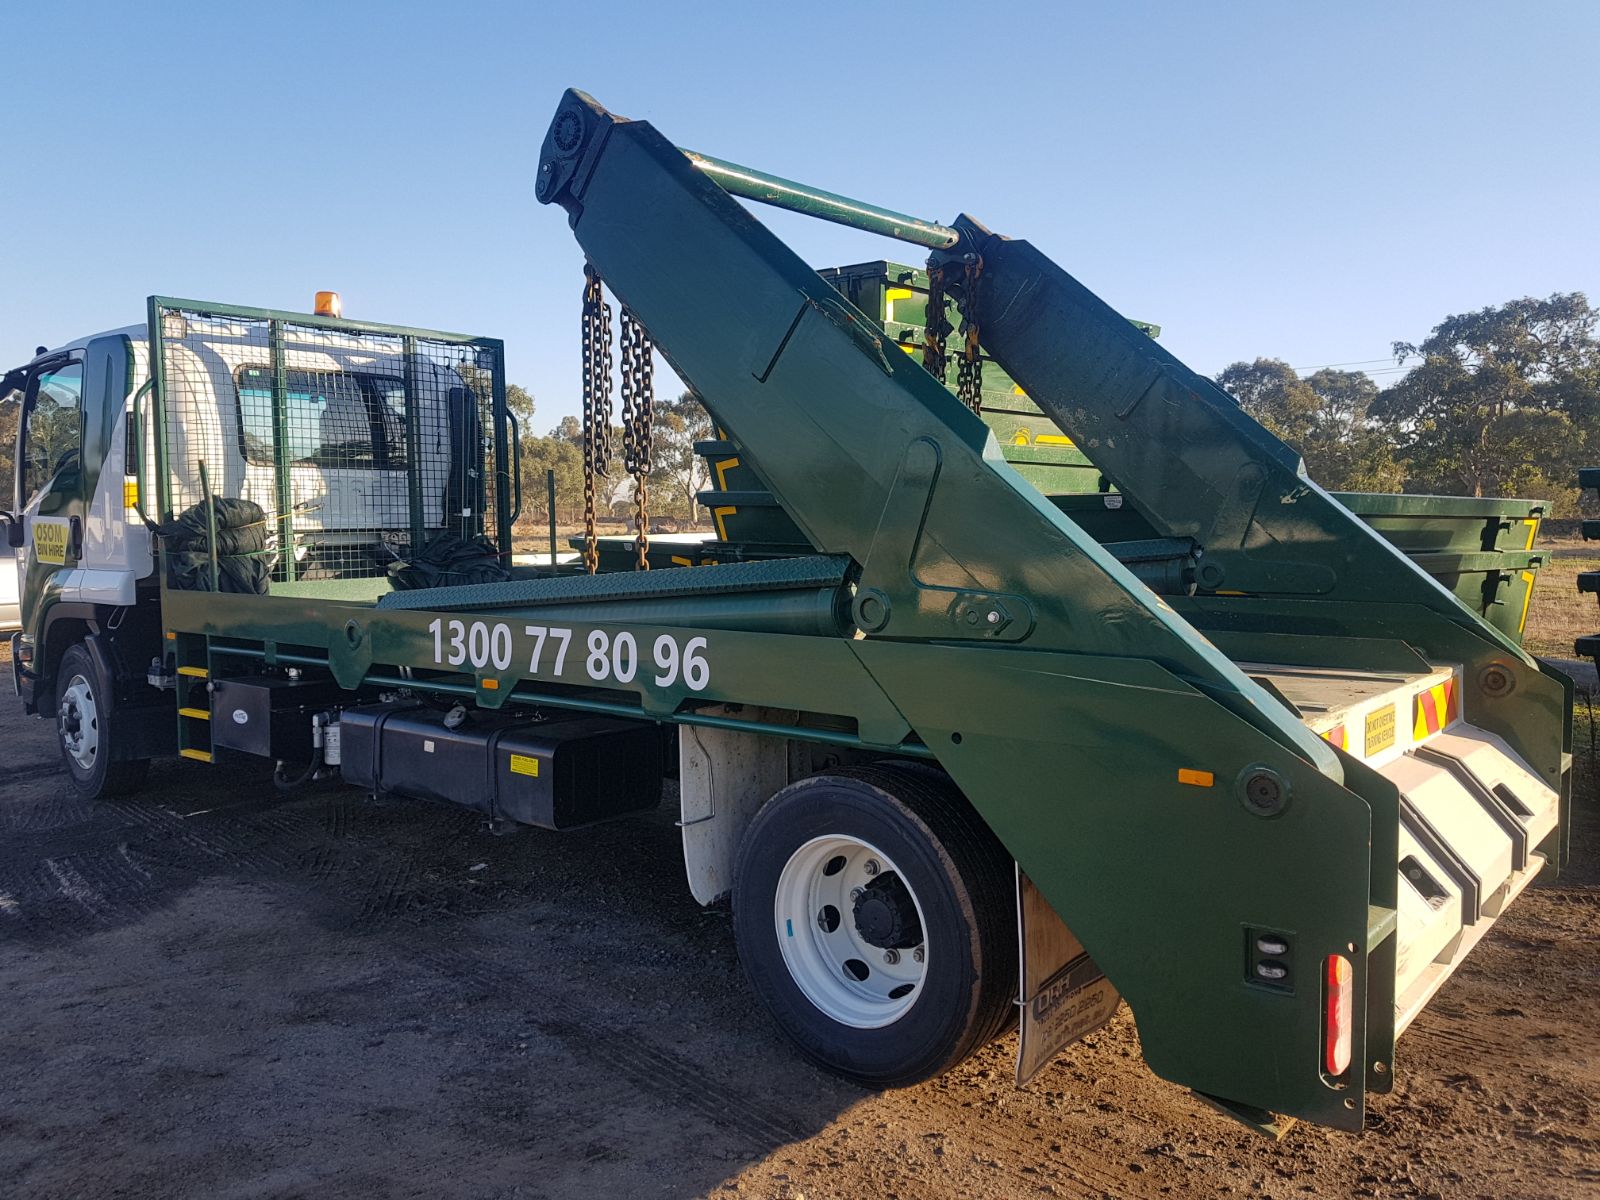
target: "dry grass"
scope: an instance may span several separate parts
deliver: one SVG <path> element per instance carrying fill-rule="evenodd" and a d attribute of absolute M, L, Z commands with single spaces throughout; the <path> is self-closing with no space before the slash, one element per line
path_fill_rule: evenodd
<path fill-rule="evenodd" d="M 1524 642 L 1530 653 L 1551 657 L 1570 658 L 1574 655 L 1574 638 L 1600 632 L 1600 607 L 1595 596 L 1577 592 L 1576 577 L 1580 572 L 1600 570 L 1600 544 L 1573 538 L 1542 540 L 1538 548 L 1549 552 L 1539 573 L 1530 606 Z"/>

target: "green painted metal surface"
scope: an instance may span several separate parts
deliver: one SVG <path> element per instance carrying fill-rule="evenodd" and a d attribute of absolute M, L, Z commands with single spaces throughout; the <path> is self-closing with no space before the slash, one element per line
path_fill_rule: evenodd
<path fill-rule="evenodd" d="M 728 559 L 708 554 L 706 548 L 711 535 L 699 534 L 671 535 L 652 534 L 647 549 L 647 560 L 652 571 L 672 568 L 711 564 Z M 599 573 L 634 571 L 637 563 L 635 538 L 629 536 L 603 536 L 596 539 Z M 585 541 L 580 535 L 568 539 L 568 548 L 580 552 Z"/>
<path fill-rule="evenodd" d="M 1396 550 L 1300 474 L 1298 457 L 1027 244 L 994 237 L 966 217 L 953 224 L 985 264 L 977 312 L 987 353 L 1116 486 L 1141 538 L 1186 544 L 1202 553 L 1198 596 L 1163 601 L 1005 462 L 990 430 L 925 372 L 875 318 L 840 297 L 648 125 L 616 119 L 579 93 L 567 94 L 542 153 L 540 199 L 562 205 L 587 256 L 703 399 L 741 461 L 814 552 L 847 555 L 861 567 L 851 614 L 862 634 L 847 644 L 866 674 L 834 690 L 834 712 L 851 708 L 868 678 L 948 770 L 1132 1003 L 1152 1067 L 1207 1094 L 1349 1128 L 1360 1126 L 1362 1086 L 1386 1087 L 1380 1071 L 1330 1087 L 1314 1064 L 1320 1010 L 1314 988 L 1289 997 L 1253 987 L 1239 969 L 1239 932 L 1252 922 L 1292 930 L 1307 954 L 1350 953 L 1362 998 L 1356 1061 L 1393 1049 L 1393 938 L 1375 914 L 1394 909 L 1398 798 L 1393 785 L 1320 741 L 1233 662 L 1271 648 L 1279 660 L 1418 662 L 1418 651 L 1466 663 L 1469 711 L 1559 781 L 1564 734 L 1561 686 Z M 1266 769 L 1288 783 L 1295 800 L 1278 818 L 1262 819 L 1240 803 L 1242 779 Z M 1515 679 L 1512 695 L 1489 698 L 1471 681 L 1491 662 Z M 1216 786 L 1198 791 L 1177 782 L 1180 768 L 1211 771 Z"/>
<path fill-rule="evenodd" d="M 618 572 L 592 576 L 543 577 L 502 582 L 391 592 L 377 603 L 381 609 L 441 608 L 464 611 L 566 603 L 701 596 L 794 589 L 837 588 L 843 583 L 850 561 L 842 557 L 808 556 L 690 568 L 680 567 L 642 572 Z"/>
<path fill-rule="evenodd" d="M 616 118 L 579 93 L 566 94 L 542 149 L 538 198 L 563 206 L 584 253 L 704 402 L 739 462 L 716 475 L 716 491 L 766 494 L 787 525 L 790 553 L 840 564 L 827 575 L 741 593 L 589 578 L 539 580 L 560 594 L 504 586 L 470 609 L 421 592 L 401 606 L 285 588 L 265 597 L 164 592 L 168 627 L 205 644 L 213 667 L 268 659 L 324 664 L 341 685 L 427 688 L 493 709 L 509 703 L 575 707 L 670 722 L 711 723 L 939 761 L 1132 1005 L 1147 1060 L 1158 1073 L 1229 1103 L 1359 1129 L 1366 1090 L 1391 1087 L 1399 796 L 1393 784 L 1319 738 L 1238 663 L 1251 660 L 1356 670 L 1412 670 L 1425 661 L 1462 663 L 1466 710 L 1560 786 L 1572 691 L 1301 474 L 1297 456 L 1026 243 L 995 238 L 965 217 L 951 226 L 986 263 L 979 306 L 987 353 L 1118 487 L 1114 496 L 1047 497 L 1012 466 L 985 423 L 650 125 Z M 1352 1074 L 1328 1081 L 1318 1067 L 1322 1012 L 1315 967 L 1332 952 L 1353 961 L 1357 1001 Z M 1200 556 L 1196 595 L 1157 596 L 1105 543 Z M 1253 927 L 1288 931 L 1307 982 L 1289 991 L 1251 980 L 1245 932 Z M 1288 801 L 1270 816 L 1247 804 L 1246 780 L 1276 779 Z M 746 721 L 701 711 L 723 703 L 795 714 L 793 724 Z M 1511 682 L 1486 691 L 1490 666 Z"/>
<path fill-rule="evenodd" d="M 1529 601 L 1542 557 L 1516 553 L 1531 550 L 1545 506 L 1539 500 L 1335 493 L 1333 497 L 1406 552 L 1466 606 L 1520 644 Z M 1006 460 L 1027 481 L 1059 503 L 1073 493 L 1099 493 L 1108 489 L 1094 461 L 989 355 L 985 354 L 982 419 L 993 431 Z M 877 261 L 821 270 L 819 274 L 882 326 L 888 338 L 919 359 L 926 321 L 928 278 L 926 271 L 893 262 Z M 781 544 L 794 538 L 781 513 L 713 491 L 706 494 L 705 503 L 722 512 L 718 525 L 724 538 Z M 1507 558 L 1475 560 L 1471 565 L 1439 554 L 1511 550 Z M 954 328 L 961 322 L 953 300 L 948 300 L 947 319 Z M 953 356 L 944 381 L 953 392 L 957 381 Z M 1155 337 L 1160 327 L 1133 320 L 1132 325 Z M 1146 533 L 1099 536 L 1101 543 Z M 1062 506 L 1071 516 L 1085 509 Z M 1130 507 L 1125 518 L 1140 520 Z"/>
<path fill-rule="evenodd" d="M 1514 553 L 1531 550 L 1545 506 L 1540 500 L 1333 493 L 1335 498 L 1413 558 L 1470 609 L 1520 644 L 1529 599 L 1542 558 Z M 1005 459 L 1030 483 L 1055 499 L 1074 493 L 1098 493 L 1105 489 L 1095 461 L 986 353 L 982 418 L 994 432 Z M 900 263 L 876 261 L 822 270 L 819 274 L 882 326 L 887 336 L 907 352 L 919 357 L 926 321 L 928 273 Z M 732 539 L 758 533 L 775 519 L 746 505 L 734 505 L 725 522 Z M 1504 559 L 1479 559 L 1471 564 L 1422 554 L 1513 551 Z M 1134 320 L 1132 325 L 1155 337 L 1160 327 Z M 957 370 L 952 357 L 945 382 L 954 391 Z M 953 328 L 961 321 L 952 299 L 946 316 Z"/>
<path fill-rule="evenodd" d="M 1238 920 L 1270 920 L 1299 931 L 1309 950 L 1366 939 L 1371 804 L 1342 786 L 1338 757 L 1003 462 L 986 427 L 896 346 L 645 124 L 619 122 L 570 96 L 591 137 L 605 139 L 577 193 L 557 189 L 587 255 L 617 294 L 635 310 L 819 552 L 848 554 L 863 566 L 854 612 L 870 636 L 846 644 L 944 764 L 1101 962 L 1156 1039 L 1156 1068 L 1201 1089 L 1345 1124 L 1349 1111 L 1311 1070 L 1287 1087 L 1273 1085 L 1266 1063 L 1291 1061 L 1314 1041 L 1317 1004 L 1252 991 L 1240 969 Z M 1265 821 L 1245 813 L 1236 789 L 1251 766 L 1279 769 L 1305 800 L 1292 820 Z M 1222 785 L 1200 796 L 1177 781 L 1178 768 L 1211 768 Z M 1219 1055 L 1217 1029 L 1252 1029 L 1250 1053 Z M 1206 937 L 1174 910 L 1209 896 Z M 1181 1003 L 1169 983 L 1174 977 L 1194 981 Z M 966 616 L 1000 612 L 1000 629 Z M 837 687 L 834 705 L 850 704 L 852 687 Z M 1138 897 L 1146 878 L 1160 897 Z M 1133 871 L 1140 887 L 1115 881 Z"/>

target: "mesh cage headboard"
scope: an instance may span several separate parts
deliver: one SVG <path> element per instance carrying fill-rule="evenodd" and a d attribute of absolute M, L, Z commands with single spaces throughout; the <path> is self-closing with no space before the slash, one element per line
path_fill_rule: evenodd
<path fill-rule="evenodd" d="M 509 553 L 513 485 L 506 422 L 503 346 L 499 340 L 153 296 L 148 305 L 153 389 L 151 488 L 162 523 L 200 511 L 207 498 L 248 501 L 263 510 L 266 535 L 250 544 L 264 545 L 276 580 L 352 578 L 383 575 L 390 563 L 444 530 L 465 537 L 486 534 L 504 555 Z"/>

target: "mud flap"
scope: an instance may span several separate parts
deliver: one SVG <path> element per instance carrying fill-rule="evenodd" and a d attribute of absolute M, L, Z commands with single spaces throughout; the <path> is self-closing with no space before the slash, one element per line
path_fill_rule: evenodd
<path fill-rule="evenodd" d="M 1061 1049 L 1106 1024 L 1120 1003 L 1119 994 L 1019 865 L 1017 869 L 1020 1031 L 1016 1081 L 1018 1088 L 1025 1086 Z"/>

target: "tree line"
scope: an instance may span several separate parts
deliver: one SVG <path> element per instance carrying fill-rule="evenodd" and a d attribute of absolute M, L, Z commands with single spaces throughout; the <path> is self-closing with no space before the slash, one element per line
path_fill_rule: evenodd
<path fill-rule="evenodd" d="M 1397 366 L 1412 368 L 1394 383 L 1381 389 L 1366 373 L 1323 368 L 1303 377 L 1280 358 L 1232 363 L 1215 379 L 1255 418 L 1303 455 L 1310 476 L 1329 490 L 1536 498 L 1551 501 L 1551 515 L 1573 515 L 1580 505 L 1575 478 L 1579 467 L 1600 465 L 1600 342 L 1595 338 L 1598 314 L 1581 291 L 1517 300 L 1445 318 L 1421 343 L 1395 342 L 1392 347 Z"/>
<path fill-rule="evenodd" d="M 673 400 L 656 400 L 652 447 L 652 470 L 649 476 L 649 510 L 652 518 L 693 525 L 703 517 L 696 496 L 707 486 L 708 470 L 703 459 L 694 453 L 694 443 L 714 437 L 714 425 L 695 394 L 686 391 Z M 583 430 L 579 418 L 568 414 L 544 436 L 524 434 L 519 449 L 522 470 L 525 520 L 536 519 L 540 524 L 548 520 L 546 473 L 555 472 L 556 520 L 566 525 L 583 519 Z M 610 440 L 612 451 L 608 474 L 596 478 L 597 512 L 602 515 L 632 516 L 632 482 L 621 461 L 622 429 L 612 426 Z M 507 386 L 507 402 L 524 429 L 532 427 L 535 410 L 534 398 L 526 389 L 514 384 Z"/>
<path fill-rule="evenodd" d="M 1582 466 L 1600 466 L 1600 314 L 1580 291 L 1523 299 L 1447 317 L 1420 343 L 1394 342 L 1395 365 L 1410 370 L 1383 389 L 1366 372 L 1323 368 L 1303 376 L 1282 359 L 1266 357 L 1232 363 L 1215 378 L 1245 410 L 1303 455 L 1311 477 L 1330 490 L 1537 498 L 1550 501 L 1552 516 L 1572 515 L 1579 507 L 1575 473 Z M 693 444 L 713 437 L 713 423 L 692 392 L 657 403 L 650 492 L 652 516 L 690 524 L 702 518 L 695 496 L 707 486 L 707 471 Z M 555 471 L 557 521 L 568 524 L 581 520 L 583 504 L 582 431 L 578 417 L 566 416 L 544 436 L 524 434 L 520 447 L 526 519 L 547 520 L 545 471 Z M 613 429 L 614 460 L 609 475 L 597 480 L 598 510 L 620 516 L 631 512 L 631 486 L 620 462 L 621 430 Z M 0 400 L 0 508 L 10 502 L 18 403 L 15 395 Z M 536 400 L 525 388 L 508 385 L 507 401 L 525 430 L 533 428 Z"/>

